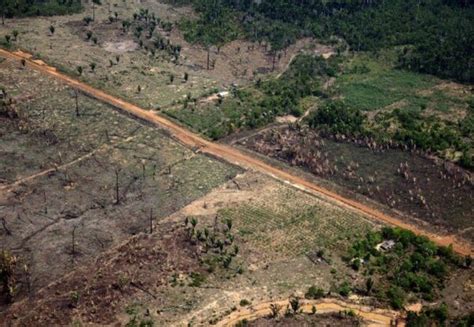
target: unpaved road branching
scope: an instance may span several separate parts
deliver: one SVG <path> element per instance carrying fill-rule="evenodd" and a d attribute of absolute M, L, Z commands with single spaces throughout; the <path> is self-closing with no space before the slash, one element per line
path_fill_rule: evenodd
<path fill-rule="evenodd" d="M 173 137 L 185 145 L 244 168 L 254 170 L 269 175 L 278 180 L 331 201 L 337 204 L 363 214 L 377 220 L 415 232 L 416 234 L 425 235 L 439 245 L 446 246 L 452 244 L 454 251 L 464 255 L 473 255 L 474 251 L 470 244 L 461 241 L 452 235 L 443 236 L 434 234 L 413 225 L 369 207 L 359 202 L 342 196 L 297 176 L 270 165 L 261 160 L 244 153 L 233 147 L 227 145 L 211 142 L 165 118 L 99 90 L 58 71 L 53 67 L 48 66 L 44 62 L 32 60 L 31 55 L 20 51 L 12 52 L 0 49 L 0 56 L 20 62 L 23 58 L 29 67 L 54 77 L 96 99 L 109 104 L 125 112 L 169 131 Z"/>

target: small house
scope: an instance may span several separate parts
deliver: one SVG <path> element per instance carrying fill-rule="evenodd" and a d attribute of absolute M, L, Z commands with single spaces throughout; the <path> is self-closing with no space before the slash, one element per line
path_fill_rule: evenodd
<path fill-rule="evenodd" d="M 395 241 L 393 240 L 386 240 L 376 246 L 376 249 L 379 251 L 388 251 L 392 249 L 395 245 Z"/>

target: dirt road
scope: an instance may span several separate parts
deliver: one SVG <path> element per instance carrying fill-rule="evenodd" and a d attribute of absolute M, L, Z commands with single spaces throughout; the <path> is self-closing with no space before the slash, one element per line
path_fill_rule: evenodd
<path fill-rule="evenodd" d="M 301 308 L 304 313 L 312 313 L 313 307 L 316 307 L 316 314 L 337 313 L 347 310 L 351 310 L 356 314 L 369 326 L 389 326 L 396 321 L 398 327 L 406 325 L 398 313 L 394 311 L 373 309 L 369 307 L 365 307 L 360 305 L 346 303 L 335 299 L 325 299 L 323 300 L 301 300 Z M 234 312 L 216 324 L 216 326 L 233 326 L 243 319 L 250 321 L 269 316 L 271 313 L 270 305 L 275 304 L 281 308 L 280 314 L 283 314 L 289 304 L 288 300 L 261 303 L 247 308 L 242 308 Z"/>
<path fill-rule="evenodd" d="M 331 201 L 339 205 L 361 213 L 369 217 L 392 225 L 411 230 L 418 234 L 427 236 L 439 245 L 447 245 L 452 244 L 455 251 L 464 255 L 473 255 L 474 251 L 470 245 L 461 241 L 452 235 L 445 236 L 435 235 L 410 224 L 406 223 L 399 219 L 385 214 L 354 200 L 342 196 L 331 191 L 278 168 L 272 166 L 233 147 L 208 141 L 171 121 L 163 117 L 101 91 L 59 72 L 53 67 L 47 66 L 44 62 L 32 60 L 30 54 L 19 52 L 10 52 L 0 48 L 0 56 L 20 62 L 23 58 L 27 66 L 54 77 L 100 101 L 105 102 L 123 111 L 169 131 L 172 136 L 187 146 L 198 149 L 202 152 L 217 157 L 246 169 L 252 169 L 271 176 L 283 182 Z"/>

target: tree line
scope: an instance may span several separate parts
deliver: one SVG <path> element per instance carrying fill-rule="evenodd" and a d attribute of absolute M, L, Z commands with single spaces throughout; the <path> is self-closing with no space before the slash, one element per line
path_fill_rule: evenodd
<path fill-rule="evenodd" d="M 64 15 L 78 12 L 82 9 L 81 0 L 0 0 L 0 11 L 2 18 L 2 24 L 5 18 L 34 16 L 41 16 Z"/>
<path fill-rule="evenodd" d="M 474 81 L 474 7 L 472 2 L 459 0 L 381 1 L 373 1 L 273 0 L 254 1 L 248 0 L 189 0 L 200 14 L 200 18 L 194 21 L 188 20 L 182 26 L 189 41 L 215 45 L 240 37 L 245 37 L 254 41 L 264 41 L 270 43 L 273 51 L 279 51 L 301 37 L 309 36 L 325 39 L 335 36 L 342 37 L 354 51 L 376 51 L 389 47 L 399 47 L 399 66 L 403 68 L 469 83 Z"/>

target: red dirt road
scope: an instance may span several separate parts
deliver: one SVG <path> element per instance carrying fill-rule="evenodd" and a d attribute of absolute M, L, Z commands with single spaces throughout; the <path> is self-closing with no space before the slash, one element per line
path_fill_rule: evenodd
<path fill-rule="evenodd" d="M 246 169 L 251 169 L 271 176 L 279 180 L 316 195 L 321 196 L 337 204 L 363 214 L 373 219 L 416 232 L 416 234 L 425 235 L 439 245 L 452 245 L 454 250 L 460 254 L 473 256 L 474 250 L 470 244 L 461 241 L 452 235 L 444 236 L 434 234 L 394 217 L 390 216 L 351 199 L 342 196 L 320 186 L 268 164 L 237 149 L 230 146 L 211 142 L 163 117 L 115 97 L 72 78 L 62 73 L 40 61 L 32 60 L 30 54 L 19 52 L 10 52 L 0 48 L 0 56 L 17 61 L 24 59 L 29 67 L 54 77 L 100 101 L 107 103 L 123 111 L 169 131 L 172 136 L 187 146 L 200 149 L 201 152 L 209 154 Z"/>

